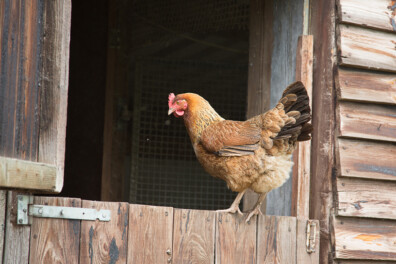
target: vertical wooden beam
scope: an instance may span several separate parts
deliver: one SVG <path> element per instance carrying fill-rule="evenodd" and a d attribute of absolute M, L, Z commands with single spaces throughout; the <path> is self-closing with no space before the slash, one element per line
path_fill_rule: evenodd
<path fill-rule="evenodd" d="M 296 261 L 296 218 L 292 217 L 278 216 L 272 216 L 260 215 L 258 221 L 257 240 L 257 263 L 260 264 L 269 263 L 280 264 L 284 263 L 293 264 L 298 264 Z"/>
<path fill-rule="evenodd" d="M 312 147 L 311 174 L 310 207 L 310 219 L 316 219 L 320 221 L 320 263 L 331 263 L 333 248 L 330 229 L 331 208 L 333 207 L 332 181 L 332 177 L 335 173 L 334 162 L 335 158 L 334 151 L 334 123 L 335 113 L 334 104 L 335 93 L 333 72 L 336 60 L 335 37 L 335 0 L 320 0 L 311 2 L 311 32 L 315 40 L 314 45 L 314 52 L 313 83 L 312 110 L 314 114 L 312 119 L 313 129 L 313 137 L 311 143 Z"/>
<path fill-rule="evenodd" d="M 198 210 L 178 209 L 174 209 L 173 246 L 173 254 L 172 263 L 202 263 L 213 264 L 215 259 L 214 255 L 215 249 L 215 227 L 216 213 L 213 211 Z"/>
<path fill-rule="evenodd" d="M 63 186 L 66 130 L 69 66 L 70 27 L 71 21 L 71 0 L 62 0 L 58 1 L 44 1 L 43 31 L 42 58 L 40 104 L 40 121 L 39 152 L 38 161 L 58 166 L 57 167 L 57 177 L 54 189 L 55 192 L 60 192 Z"/>
<path fill-rule="evenodd" d="M 4 250 L 3 263 L 12 264 L 29 264 L 29 245 L 31 226 L 21 226 L 17 225 L 16 221 L 17 215 L 17 193 L 13 191 L 8 191 L 7 199 L 6 220 L 5 227 Z"/>
<path fill-rule="evenodd" d="M 126 203 L 110 203 L 82 200 L 82 208 L 93 208 L 97 210 L 106 209 L 111 211 L 111 222 L 87 221 L 82 221 L 81 226 L 80 264 L 101 263 L 112 263 L 127 264 L 128 236 L 128 223 L 129 215 L 128 211 L 129 205 Z"/>
<path fill-rule="evenodd" d="M 172 259 L 172 246 L 173 224 L 173 208 L 169 207 L 165 207 L 141 205 L 137 205 L 131 204 L 129 208 L 129 220 L 128 243 L 128 263 L 136 264 L 147 263 L 171 263 Z"/>
<path fill-rule="evenodd" d="M 3 190 L 0 190 L 0 264 L 4 263 L 3 262 L 4 243 L 5 231 L 5 226 L 6 210 L 7 206 L 6 205 L 7 198 L 6 200 L 7 191 Z"/>
<path fill-rule="evenodd" d="M 44 218 L 33 218 L 33 223 L 31 227 L 30 246 L 30 257 L 29 262 L 30 264 L 55 263 L 79 263 L 80 241 L 80 233 L 81 221 L 79 220 Z M 53 206 L 81 207 L 81 200 L 74 198 L 41 197 L 40 197 L 34 197 L 34 204 L 48 205 Z M 30 243 L 28 239 L 26 243 Z"/>
<path fill-rule="evenodd" d="M 292 216 L 296 216 L 303 219 L 309 219 L 309 205 L 310 185 L 311 147 L 311 142 L 309 141 L 299 142 L 298 146 L 293 155 L 294 164 L 292 182 L 293 180 L 292 191 Z M 312 107 L 312 91 L 313 57 L 313 36 L 301 36 L 298 41 L 296 65 L 296 80 L 301 80 L 307 90 L 310 100 L 310 104 Z"/>
<path fill-rule="evenodd" d="M 268 110 L 270 105 L 271 70 L 271 61 L 273 37 L 273 0 L 250 0 L 250 18 L 249 57 L 248 88 L 248 95 L 247 119 Z M 243 202 L 243 209 L 251 209 L 259 196 L 250 190 L 245 195 Z M 261 211 L 265 212 L 265 202 L 263 202 Z"/>
<path fill-rule="evenodd" d="M 217 213 L 216 226 L 215 264 L 234 263 L 256 263 L 256 256 L 257 220 L 256 216 L 251 219 L 249 223 L 246 223 L 246 216 L 241 216 L 237 214 L 221 213 Z"/>

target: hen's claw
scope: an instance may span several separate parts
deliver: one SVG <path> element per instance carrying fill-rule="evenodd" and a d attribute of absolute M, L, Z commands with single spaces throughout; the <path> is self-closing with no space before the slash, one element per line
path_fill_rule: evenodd
<path fill-rule="evenodd" d="M 231 206 L 230 208 L 221 210 L 216 210 L 216 212 L 225 213 L 230 213 L 234 214 L 234 213 L 238 212 L 239 215 L 243 215 L 243 214 L 240 210 L 238 206 L 235 207 Z"/>
<path fill-rule="evenodd" d="M 255 216 L 256 215 L 263 215 L 260 209 L 260 205 L 259 207 L 257 207 L 250 212 L 246 220 L 246 223 L 250 221 L 251 217 Z"/>

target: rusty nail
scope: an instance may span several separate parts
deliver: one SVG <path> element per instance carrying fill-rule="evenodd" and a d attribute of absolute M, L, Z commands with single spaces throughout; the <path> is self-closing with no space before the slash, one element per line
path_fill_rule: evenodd
<path fill-rule="evenodd" d="M 60 215 L 64 215 L 62 214 L 64 213 L 62 209 L 60 212 Z"/>
<path fill-rule="evenodd" d="M 27 212 L 26 208 L 24 208 L 23 211 L 25 214 Z"/>
<path fill-rule="evenodd" d="M 171 255 L 171 250 L 169 249 L 167 249 L 166 253 L 169 255 Z"/>
<path fill-rule="evenodd" d="M 19 219 L 19 223 L 22 223 L 23 221 L 23 219 Z"/>
<path fill-rule="evenodd" d="M 38 213 L 41 214 L 43 213 L 43 209 L 41 208 L 39 208 Z"/>
<path fill-rule="evenodd" d="M 172 259 L 171 257 L 169 258 L 168 258 L 167 262 L 170 263 L 171 263 Z"/>
<path fill-rule="evenodd" d="M 168 212 L 165 212 L 165 216 L 168 216 Z"/>
<path fill-rule="evenodd" d="M 343 222 L 343 221 L 341 221 L 340 223 L 342 226 Z"/>

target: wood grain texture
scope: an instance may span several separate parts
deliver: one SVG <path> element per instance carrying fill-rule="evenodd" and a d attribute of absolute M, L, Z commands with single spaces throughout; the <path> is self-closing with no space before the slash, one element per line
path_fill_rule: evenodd
<path fill-rule="evenodd" d="M 336 258 L 344 259 L 387 260 L 396 260 L 395 246 L 394 242 L 396 238 L 396 221 L 377 220 L 343 217 L 337 217 L 334 224 L 335 232 L 335 254 Z"/>
<path fill-rule="evenodd" d="M 378 181 L 341 177 L 337 177 L 337 209 L 338 215 L 347 216 L 352 216 L 369 218 L 392 219 L 396 219 L 396 183 L 387 181 Z"/>
<path fill-rule="evenodd" d="M 392 0 L 378 0 L 374 1 L 370 0 L 338 0 L 338 7 L 339 17 L 341 22 L 354 24 L 359 25 L 365 27 L 375 28 L 388 31 L 396 32 L 395 12 L 392 11 L 396 8 L 392 8 Z"/>
<path fill-rule="evenodd" d="M 294 164 L 293 168 L 292 187 L 292 198 L 291 215 L 307 219 L 309 218 L 309 203 L 311 167 L 311 141 L 305 141 L 299 143 L 297 148 L 293 154 L 293 160 Z M 310 104 L 312 107 L 312 94 L 313 60 L 313 35 L 301 36 L 298 41 L 296 65 L 296 80 L 301 80 L 306 89 L 310 99 Z"/>
<path fill-rule="evenodd" d="M 395 34 L 368 29 L 363 28 L 351 25 L 346 25 L 340 24 L 339 27 L 338 46 L 340 65 L 345 65 L 374 70 L 381 70 L 385 71 L 396 72 L 396 63 Z"/>
<path fill-rule="evenodd" d="M 214 263 L 215 239 L 215 229 L 216 213 L 212 211 L 191 210 L 185 209 L 174 209 L 173 240 L 173 263 L 194 263 L 199 264 L 210 263 Z"/>
<path fill-rule="evenodd" d="M 248 87 L 247 94 L 247 119 L 264 112 L 268 110 L 270 106 L 271 80 L 271 63 L 273 36 L 273 1 L 250 0 L 249 51 Z M 248 210 L 254 207 L 259 195 L 250 190 L 245 193 L 243 200 L 243 208 Z M 261 212 L 265 212 L 266 202 L 262 202 Z"/>
<path fill-rule="evenodd" d="M 81 221 L 79 220 L 56 219 L 44 218 L 33 218 L 33 222 L 31 226 L 30 253 L 29 264 L 54 263 L 79 263 L 80 241 L 80 233 Z M 81 207 L 81 200 L 74 198 L 41 197 L 40 197 L 34 197 L 34 204 L 38 204 L 56 206 Z"/>
<path fill-rule="evenodd" d="M 38 112 L 39 104 L 40 58 L 40 39 L 42 35 L 41 18 L 43 15 L 42 3 L 38 0 L 26 1 L 13 1 L 7 0 L 1 2 L 1 6 L 0 10 L 2 21 L 0 32 L 0 46 L 1 50 L 0 69 L 0 151 L 0 155 L 10 157 L 34 161 L 36 161 L 38 156 L 39 118 Z"/>
<path fill-rule="evenodd" d="M 35 190 L 54 191 L 56 183 L 56 174 L 57 170 L 55 166 L 41 163 L 28 161 L 9 158 L 0 157 L 0 186 L 4 187 L 8 187 L 30 189 Z"/>
<path fill-rule="evenodd" d="M 340 174 L 343 176 L 366 178 L 375 179 L 396 180 L 396 163 L 394 162 L 396 159 L 396 145 L 392 143 L 385 143 L 348 139 L 344 139 L 338 138 L 338 158 L 340 169 Z"/>
<path fill-rule="evenodd" d="M 320 228 L 319 221 L 315 220 L 316 225 L 315 242 L 314 240 L 315 246 L 315 252 L 309 253 L 307 252 L 307 248 L 306 244 L 307 240 L 307 220 L 305 219 L 297 218 L 296 242 L 296 263 L 298 264 L 302 263 L 303 264 L 315 264 L 319 263 L 320 255 L 319 257 L 320 249 Z"/>
<path fill-rule="evenodd" d="M 339 99 L 380 103 L 391 104 L 396 104 L 396 74 L 392 73 L 381 73 L 361 70 L 342 68 L 338 68 L 338 75 L 336 79 L 336 85 Z"/>
<path fill-rule="evenodd" d="M 393 264 L 396 262 L 394 261 L 384 261 L 366 260 L 336 260 L 335 259 L 334 264 Z"/>
<path fill-rule="evenodd" d="M 39 154 L 38 161 L 54 165 L 57 167 L 57 179 L 55 188 L 55 192 L 60 192 L 63 186 L 66 127 L 67 112 L 69 57 L 70 35 L 71 11 L 71 0 L 62 0 L 60 1 L 45 1 L 43 5 L 44 11 L 43 22 L 43 32 L 42 55 L 40 102 L 40 125 L 39 148 Z"/>
<path fill-rule="evenodd" d="M 4 250 L 3 263 L 12 264 L 29 264 L 29 245 L 31 226 L 20 226 L 16 224 L 17 212 L 17 192 L 13 191 L 8 191 L 7 196 L 6 222 L 5 225 Z"/>
<path fill-rule="evenodd" d="M 312 109 L 313 117 L 312 121 L 313 127 L 313 137 L 311 141 L 311 150 L 314 154 L 311 158 L 311 165 L 310 212 L 310 219 L 316 219 L 320 221 L 320 258 L 319 263 L 331 263 L 332 241 L 332 236 L 329 225 L 330 219 L 330 210 L 333 206 L 332 180 L 332 176 L 334 169 L 334 121 L 335 106 L 334 78 L 333 73 L 336 60 L 334 52 L 336 50 L 335 41 L 335 0 L 318 0 L 310 2 L 311 8 L 311 20 L 310 27 L 311 33 L 314 37 L 314 55 L 313 84 Z"/>
<path fill-rule="evenodd" d="M 303 0 L 295 1 L 279 0 L 273 2 L 273 50 L 271 60 L 271 93 L 270 108 L 274 107 L 277 103 L 286 87 L 296 80 L 296 59 L 298 38 L 303 32 Z M 291 216 L 292 202 L 292 178 L 290 177 L 282 186 L 268 193 L 266 203 L 266 214 Z"/>
<path fill-rule="evenodd" d="M 117 263 L 127 263 L 128 237 L 128 224 L 129 214 L 128 210 L 129 206 L 127 203 L 119 203 L 101 202 L 82 200 L 82 208 L 93 208 L 99 210 L 106 209 L 111 211 L 111 222 L 89 221 L 81 221 L 81 227 L 80 264 Z"/>
<path fill-rule="evenodd" d="M 339 136 L 351 137 L 396 142 L 396 106 L 377 105 L 364 103 L 340 102 L 339 105 Z"/>
<path fill-rule="evenodd" d="M 7 199 L 7 191 L 3 190 L 0 190 L 0 264 L 4 263 L 3 262 L 4 243 L 5 229 L 6 219 Z"/>
<path fill-rule="evenodd" d="M 260 264 L 277 264 L 286 263 L 295 264 L 297 255 L 296 250 L 296 218 L 289 217 L 269 216 L 263 215 L 259 216 L 257 240 L 257 263 Z M 226 262 L 229 263 L 248 263 L 246 262 Z"/>
<path fill-rule="evenodd" d="M 217 213 L 216 226 L 215 264 L 234 263 L 256 263 L 256 233 L 257 217 L 252 217 L 249 223 L 246 223 L 246 216 L 241 216 L 237 214 Z"/>
<path fill-rule="evenodd" d="M 145 263 L 168 263 L 172 258 L 172 245 L 173 223 L 173 208 L 169 207 L 165 207 L 151 206 L 131 204 L 129 208 L 129 219 L 128 242 L 128 263 L 134 263 L 138 264 Z"/>

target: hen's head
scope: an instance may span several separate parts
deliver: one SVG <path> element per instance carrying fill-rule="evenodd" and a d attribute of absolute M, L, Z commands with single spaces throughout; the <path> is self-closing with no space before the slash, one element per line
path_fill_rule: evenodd
<path fill-rule="evenodd" d="M 172 114 L 173 113 L 175 117 L 180 117 L 184 115 L 184 113 L 188 106 L 187 100 L 178 96 L 176 96 L 172 93 L 170 93 L 168 99 L 168 107 L 169 105 L 168 115 Z"/>

